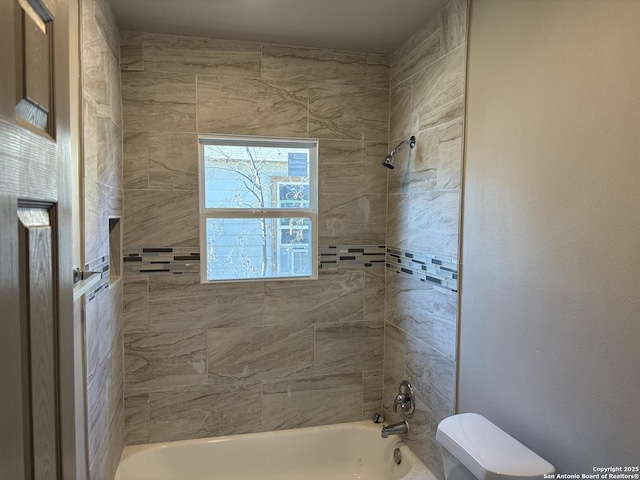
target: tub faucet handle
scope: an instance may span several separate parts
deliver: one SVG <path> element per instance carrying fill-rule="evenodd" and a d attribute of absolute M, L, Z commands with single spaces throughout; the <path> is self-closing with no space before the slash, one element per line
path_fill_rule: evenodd
<path fill-rule="evenodd" d="M 397 394 L 395 398 L 393 404 L 393 409 L 394 413 L 397 413 L 398 409 L 398 405 L 399 406 L 404 410 L 404 404 L 405 406 L 407 400 L 404 394 Z"/>
<path fill-rule="evenodd" d="M 408 381 L 404 380 L 399 387 L 399 392 L 396 396 L 393 403 L 393 412 L 398 412 L 398 405 L 403 413 L 407 415 L 411 415 L 415 409 L 415 399 L 413 390 L 412 386 Z"/>

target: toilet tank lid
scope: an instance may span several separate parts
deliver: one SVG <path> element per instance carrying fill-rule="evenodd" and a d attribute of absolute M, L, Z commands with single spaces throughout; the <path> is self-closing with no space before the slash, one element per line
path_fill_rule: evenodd
<path fill-rule="evenodd" d="M 438 443 L 456 457 L 476 477 L 481 480 L 488 480 L 507 477 L 541 477 L 546 474 L 555 474 L 555 467 L 482 416 L 474 413 L 465 413 L 449 417 L 440 422 L 437 430 L 436 439 Z"/>

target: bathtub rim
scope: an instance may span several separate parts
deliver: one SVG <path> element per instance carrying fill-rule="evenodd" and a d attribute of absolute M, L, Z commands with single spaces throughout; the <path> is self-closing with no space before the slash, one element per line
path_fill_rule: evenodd
<path fill-rule="evenodd" d="M 129 457 L 142 452 L 175 446 L 184 446 L 201 444 L 226 443 L 227 441 L 268 437 L 284 437 L 292 435 L 296 436 L 301 435 L 311 430 L 318 431 L 335 431 L 356 429 L 359 430 L 376 430 L 381 429 L 382 424 L 375 424 L 370 421 L 360 421 L 314 426 L 295 428 L 280 430 L 256 432 L 239 434 L 233 434 L 221 436 L 158 442 L 142 444 L 129 445 L 124 447 L 120 462 Z M 401 437 L 395 437 L 392 441 L 396 440 L 405 445 Z"/>
<path fill-rule="evenodd" d="M 358 430 L 375 432 L 381 430 L 382 424 L 376 424 L 371 421 L 359 421 L 279 430 L 228 435 L 216 437 L 206 437 L 193 439 L 159 442 L 126 446 L 123 450 L 118 466 L 118 470 L 124 461 L 131 459 L 139 454 L 169 448 L 173 445 L 178 446 L 223 443 L 245 439 L 249 440 L 255 438 L 272 438 L 302 435 L 311 431 L 323 431 Z M 410 449 L 402 437 L 396 436 L 385 440 L 395 444 L 394 447 L 400 448 L 404 461 L 410 461 L 410 471 L 401 480 L 437 480 L 431 471 Z"/>

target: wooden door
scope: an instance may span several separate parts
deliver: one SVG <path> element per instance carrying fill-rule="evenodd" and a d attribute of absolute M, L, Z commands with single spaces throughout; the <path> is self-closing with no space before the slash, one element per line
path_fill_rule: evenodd
<path fill-rule="evenodd" d="M 69 146 L 69 32 L 66 0 L 0 0 L 0 480 L 76 479 L 75 434 L 73 322 L 70 207 Z"/>

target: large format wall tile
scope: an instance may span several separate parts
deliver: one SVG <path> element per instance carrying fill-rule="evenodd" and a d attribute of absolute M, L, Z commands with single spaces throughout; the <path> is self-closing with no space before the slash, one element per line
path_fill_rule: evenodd
<path fill-rule="evenodd" d="M 388 323 L 385 326 L 385 336 L 384 341 L 385 355 L 383 377 L 383 410 L 385 418 L 388 422 L 392 422 L 402 420 L 401 414 L 395 414 L 392 410 L 392 406 L 395 396 L 397 395 L 399 386 L 402 381 L 407 379 L 406 370 L 406 333 L 392 325 Z"/>
<path fill-rule="evenodd" d="M 393 246 L 407 248 L 456 260 L 458 252 L 459 211 L 460 195 L 459 190 L 432 191 L 427 189 L 424 193 L 400 194 L 389 195 L 388 227 L 387 244 Z"/>
<path fill-rule="evenodd" d="M 429 402 L 428 393 L 432 388 L 429 363 L 431 359 L 429 353 L 429 348 L 409 335 L 406 335 L 406 347 L 407 353 L 405 370 L 406 374 L 406 378 L 413 386 L 415 398 L 415 409 L 412 420 L 412 426 L 407 439 L 415 444 L 419 443 L 430 434 L 432 413 Z"/>
<path fill-rule="evenodd" d="M 408 210 L 409 222 L 412 227 L 407 238 L 408 246 L 419 251 L 424 251 L 428 253 L 436 253 L 451 259 L 457 259 L 460 206 L 460 192 L 456 190 L 448 190 L 446 191 L 427 191 L 421 197 L 419 202 L 411 202 Z"/>
<path fill-rule="evenodd" d="M 347 139 L 373 141 L 388 141 L 388 132 L 389 98 L 387 89 L 375 89 L 356 86 L 320 84 L 311 84 L 309 91 L 309 136 L 330 139 Z"/>
<path fill-rule="evenodd" d="M 264 284 L 260 282 L 250 282 L 245 284 L 241 283 L 235 283 L 203 285 L 200 298 L 201 312 L 200 318 L 205 319 L 207 328 L 239 326 L 250 326 L 259 325 L 263 320 Z"/>
<path fill-rule="evenodd" d="M 385 286 L 385 269 L 372 269 L 365 270 L 364 320 L 370 322 L 377 322 L 384 325 Z"/>
<path fill-rule="evenodd" d="M 388 321 L 385 322 L 384 343 L 385 356 L 384 359 L 384 366 L 385 376 L 389 371 L 396 370 L 396 377 L 403 377 L 405 373 L 406 353 L 406 332 L 402 330 L 392 323 Z M 399 383 L 394 383 L 389 386 L 385 378 L 385 401 L 387 399 L 386 394 L 387 387 L 397 390 Z M 389 406 L 386 402 L 385 407 Z"/>
<path fill-rule="evenodd" d="M 201 330 L 205 328 L 199 314 L 200 310 L 199 298 L 202 290 L 199 275 L 151 275 L 149 279 L 149 330 Z"/>
<path fill-rule="evenodd" d="M 367 89 L 366 94 L 365 107 L 362 116 L 364 137 L 368 141 L 389 141 L 389 94 L 388 90 L 382 89 Z"/>
<path fill-rule="evenodd" d="M 111 284 L 108 289 L 104 289 L 95 296 L 94 300 L 86 303 L 85 308 L 85 325 L 86 375 L 88 384 L 92 381 L 96 375 L 98 370 L 113 352 L 115 348 L 121 348 L 121 343 L 123 328 L 123 315 L 121 299 L 123 290 L 122 281 L 116 281 Z"/>
<path fill-rule="evenodd" d="M 179 246 L 197 246 L 199 242 L 198 192 L 186 191 L 130 190 L 126 192 L 124 208 L 124 230 L 123 241 L 125 248 L 160 245 L 164 247 Z"/>
<path fill-rule="evenodd" d="M 465 64 L 466 50 L 462 45 L 423 70 L 413 78 L 412 89 L 412 107 L 417 119 L 419 129 L 423 129 L 452 120 L 461 118 L 463 113 Z"/>
<path fill-rule="evenodd" d="M 390 71 L 389 66 L 389 59 L 388 55 L 374 54 L 367 54 L 367 87 L 387 89 L 389 88 Z"/>
<path fill-rule="evenodd" d="M 332 139 L 343 139 L 364 140 L 364 131 L 362 106 L 367 104 L 367 90 L 360 87 L 319 84 L 313 84 L 309 90 L 309 136 Z M 372 138 L 366 140 L 379 140 Z"/>
<path fill-rule="evenodd" d="M 420 132 L 416 135 L 416 145 L 413 150 L 403 147 L 397 157 L 395 170 L 389 175 L 388 190 L 389 195 L 400 194 L 409 194 L 418 195 L 413 203 L 419 203 L 423 200 L 418 196 L 426 191 L 440 190 L 459 189 L 462 158 L 462 126 L 460 118 L 456 123 L 439 126 Z M 399 140 L 392 142 L 393 146 Z M 402 140 L 407 140 L 406 135 Z"/>
<path fill-rule="evenodd" d="M 96 374 L 87 384 L 87 422 L 89 446 L 89 462 L 92 466 L 99 457 L 105 453 L 104 448 L 110 433 L 109 429 L 115 416 L 116 422 L 122 423 L 122 418 L 115 415 L 122 414 L 121 406 L 123 395 L 122 372 L 122 346 L 121 342 L 116 342 L 109 354 L 98 368 Z"/>
<path fill-rule="evenodd" d="M 149 400 L 150 418 L 150 429 L 149 442 L 156 442 L 255 432 L 261 430 L 262 402 L 260 385 L 242 382 L 237 382 L 232 384 L 194 386 L 151 391 Z"/>
<path fill-rule="evenodd" d="M 391 323 L 387 322 L 385 326 L 385 336 L 384 340 L 385 358 L 385 369 L 398 370 L 401 376 L 405 374 L 406 352 L 406 333 L 395 325 Z M 398 385 L 392 385 L 393 388 L 397 388 Z"/>
<path fill-rule="evenodd" d="M 360 322 L 333 323 L 316 323 L 315 328 L 315 373 L 355 372 L 366 370 L 376 370 L 382 368 L 383 354 L 383 325 L 379 323 Z"/>
<path fill-rule="evenodd" d="M 412 196 L 407 194 L 390 194 L 388 197 L 387 224 L 386 245 L 393 246 L 406 246 L 407 244 L 411 227 L 409 220 L 408 210 L 413 200 Z M 389 180 L 390 187 L 392 182 Z"/>
<path fill-rule="evenodd" d="M 323 274 L 316 280 L 290 282 L 282 281 L 265 283 L 264 312 L 264 325 L 293 324 L 306 324 L 320 322 L 336 322 L 359 321 L 363 320 L 364 311 L 364 273 L 355 271 Z"/>
<path fill-rule="evenodd" d="M 122 187 L 121 183 L 122 173 L 122 134 L 117 124 L 102 111 L 90 97 L 85 97 L 83 103 L 83 124 L 84 192 L 85 264 L 108 254 L 109 217 L 122 216 Z"/>
<path fill-rule="evenodd" d="M 387 195 L 387 184 L 389 169 L 382 166 L 382 162 L 388 153 L 388 142 L 366 142 L 366 148 L 365 171 L 365 191 L 370 194 Z"/>
<path fill-rule="evenodd" d="M 110 112 L 111 104 L 112 88 L 118 87 L 110 85 L 111 75 L 110 61 L 119 64 L 117 53 L 111 51 L 107 38 L 109 35 L 96 20 L 96 7 L 94 2 L 89 0 L 82 3 L 82 42 L 81 57 L 83 85 L 86 94 L 107 112 Z"/>
<path fill-rule="evenodd" d="M 409 152 L 406 148 L 398 156 L 397 166 L 393 173 L 389 177 L 388 187 L 390 197 L 399 194 L 408 195 L 411 203 L 418 204 L 422 201 L 421 195 L 427 192 L 432 191 L 437 189 L 438 172 L 437 168 L 429 165 L 424 165 L 419 156 L 413 151 Z"/>
<path fill-rule="evenodd" d="M 122 156 L 122 132 L 119 126 L 109 118 L 98 118 L 97 125 L 98 126 L 97 135 L 98 170 L 97 173 L 99 181 L 105 185 L 118 189 L 122 189 L 122 171 L 123 167 Z"/>
<path fill-rule="evenodd" d="M 145 275 L 125 275 L 122 280 L 123 286 L 123 294 L 122 298 L 123 308 L 123 325 L 124 331 L 144 331 L 148 329 L 149 319 L 149 278 Z"/>
<path fill-rule="evenodd" d="M 95 103 L 91 98 L 87 97 L 83 102 L 83 135 L 87 140 L 83 142 L 84 172 L 85 177 L 90 179 L 115 188 L 122 188 L 121 182 L 122 174 L 122 133 L 118 125 L 101 109 Z"/>
<path fill-rule="evenodd" d="M 125 132 L 123 136 L 123 188 L 128 189 L 147 189 L 149 185 L 148 144 L 148 138 L 149 134 L 146 132 Z"/>
<path fill-rule="evenodd" d="M 84 227 L 86 232 L 91 232 L 85 236 L 85 264 L 102 257 L 109 255 L 108 241 L 109 235 L 109 216 L 113 214 L 111 202 L 112 193 L 109 187 L 103 184 L 85 177 L 84 182 Z"/>
<path fill-rule="evenodd" d="M 123 406 L 122 395 L 120 395 L 119 400 L 115 406 L 109 422 L 101 432 L 101 436 L 97 440 L 96 455 L 90 463 L 90 478 L 95 479 L 109 479 L 113 477 L 118 467 L 123 447 L 124 435 L 124 410 Z"/>
<path fill-rule="evenodd" d="M 125 381 L 127 385 L 136 388 L 181 385 L 191 385 L 207 382 L 206 331 L 187 331 L 185 332 L 151 332 L 129 333 L 124 334 L 125 354 Z"/>
<path fill-rule="evenodd" d="M 152 72 L 122 71 L 122 94 L 124 126 L 125 130 L 134 131 L 163 131 L 196 132 L 196 90 L 195 75 L 189 74 L 173 74 Z"/>
<path fill-rule="evenodd" d="M 436 24 L 437 28 L 426 33 L 420 37 L 415 37 L 422 40 L 422 43 L 409 51 L 404 51 L 402 48 L 391 56 L 390 86 L 393 87 L 402 81 L 410 77 L 435 61 L 441 56 L 441 31 L 438 24 Z"/>
<path fill-rule="evenodd" d="M 198 142 L 196 134 L 170 133 L 151 133 L 148 138 L 148 163 L 149 169 L 148 173 L 149 189 L 198 190 Z"/>
<path fill-rule="evenodd" d="M 390 138 L 393 143 L 398 142 L 411 135 L 416 130 L 416 126 L 413 121 L 415 117 L 413 116 L 411 106 L 411 79 L 407 79 L 393 87 L 390 92 Z"/>
<path fill-rule="evenodd" d="M 102 30 L 104 37 L 104 41 L 114 55 L 119 55 L 120 45 L 120 40 L 118 26 L 108 2 L 103 0 L 95 0 L 93 10 L 98 27 Z"/>
<path fill-rule="evenodd" d="M 149 403 L 149 395 L 148 391 L 142 391 L 130 390 L 125 392 L 124 401 L 125 429 L 125 438 L 128 445 L 145 443 L 149 443 L 149 426 L 150 422 Z"/>
<path fill-rule="evenodd" d="M 431 412 L 431 416 L 436 425 L 442 420 L 447 417 L 453 415 L 454 411 L 455 395 L 455 380 L 456 370 L 455 361 L 444 357 L 434 350 L 427 349 L 429 356 L 427 363 L 429 369 L 430 387 L 427 389 L 426 400 Z M 424 349 L 424 345 L 419 345 L 418 348 Z"/>
<path fill-rule="evenodd" d="M 217 383 L 229 380 L 259 380 L 280 378 L 303 374 L 313 366 L 314 356 L 314 326 L 284 325 L 276 326 L 219 328 L 207 331 L 209 374 L 209 383 Z"/>
<path fill-rule="evenodd" d="M 311 426 L 344 422 L 362 418 L 363 414 L 362 395 L 362 373 L 346 373 L 331 375 L 319 375 L 289 380 L 271 380 L 263 382 L 263 429 L 267 431 Z"/>
<path fill-rule="evenodd" d="M 366 193 L 365 186 L 365 158 L 366 150 L 363 142 L 359 141 L 339 140 L 324 140 L 319 150 L 318 169 L 318 190 L 325 194 L 337 193 L 350 194 L 355 192 Z"/>
<path fill-rule="evenodd" d="M 368 372 L 363 372 L 363 414 L 365 418 L 370 419 L 376 414 L 382 414 L 383 377 L 383 373 L 381 369 L 380 370 Z"/>
<path fill-rule="evenodd" d="M 422 282 L 393 273 L 388 273 L 387 284 L 387 290 L 386 315 L 387 321 L 395 325 L 411 335 L 419 339 L 451 360 L 455 359 L 456 326 L 457 316 L 457 294 L 451 291 L 426 282 Z"/>
<path fill-rule="evenodd" d="M 441 127 L 437 127 L 420 132 L 417 137 L 416 148 L 412 156 L 414 160 L 409 177 L 415 173 L 430 170 L 435 171 L 436 181 L 431 189 L 444 190 L 456 190 L 461 188 L 462 144 L 463 127 L 462 118 L 460 121 Z"/>
<path fill-rule="evenodd" d="M 152 275 L 149 280 L 149 309 L 150 315 L 149 330 L 192 330 L 222 327 L 240 326 L 244 327 L 262 325 L 263 297 L 263 285 L 259 282 L 252 282 L 245 284 L 200 284 L 199 275 Z"/>
<path fill-rule="evenodd" d="M 386 195 L 353 195 L 319 194 L 319 235 L 321 244 L 356 244 L 383 245 L 386 229 L 386 205 L 387 199 Z"/>
<path fill-rule="evenodd" d="M 367 82 L 367 55 L 362 53 L 356 53 L 323 49 L 274 45 L 264 45 L 262 49 L 262 70 L 263 78 L 268 79 L 289 81 L 363 85 Z"/>
<path fill-rule="evenodd" d="M 466 40 L 467 26 L 467 6 L 468 0 L 453 0 L 442 10 L 442 31 L 441 52 L 443 55 L 463 44 Z"/>
<path fill-rule="evenodd" d="M 418 420 L 416 426 L 410 434 L 408 439 L 410 444 L 418 449 L 416 453 L 427 456 L 430 461 L 438 461 L 439 456 L 434 454 L 433 447 L 439 450 L 435 438 L 438 423 L 454 413 L 455 393 L 455 361 L 446 359 L 413 337 L 407 335 L 407 358 L 406 371 L 407 379 L 413 384 L 416 397 L 416 412 Z"/>
<path fill-rule="evenodd" d="M 144 33 L 143 48 L 144 67 L 146 71 L 169 72 L 176 72 L 256 78 L 260 76 L 261 60 L 261 44 L 251 42 L 171 35 Z"/>
<path fill-rule="evenodd" d="M 121 70 L 134 70 L 139 71 L 144 70 L 144 66 L 142 49 L 143 43 L 143 34 L 139 32 L 122 31 L 120 35 L 120 66 Z"/>
<path fill-rule="evenodd" d="M 305 84 L 254 79 L 243 79 L 226 77 L 198 76 L 198 132 L 256 135 L 291 136 L 307 136 L 307 116 L 308 88 Z"/>
<path fill-rule="evenodd" d="M 109 303 L 110 299 L 107 291 L 102 291 L 97 294 L 92 302 L 85 303 L 84 310 L 85 332 L 85 371 L 87 384 L 90 384 L 98 372 L 99 367 L 101 366 L 110 352 L 111 343 L 108 341 L 100 341 L 101 326 L 107 328 L 116 322 L 110 322 L 109 314 L 110 307 Z"/>
<path fill-rule="evenodd" d="M 82 105 L 82 115 L 83 141 L 82 145 L 83 167 L 83 176 L 97 182 L 98 179 L 98 115 L 105 115 L 92 98 L 84 94 Z"/>
<path fill-rule="evenodd" d="M 108 68 L 107 75 L 109 76 L 110 96 L 110 119 L 121 128 L 123 128 L 122 92 L 121 71 L 119 67 L 119 59 L 117 55 L 112 54 L 108 63 Z"/>

